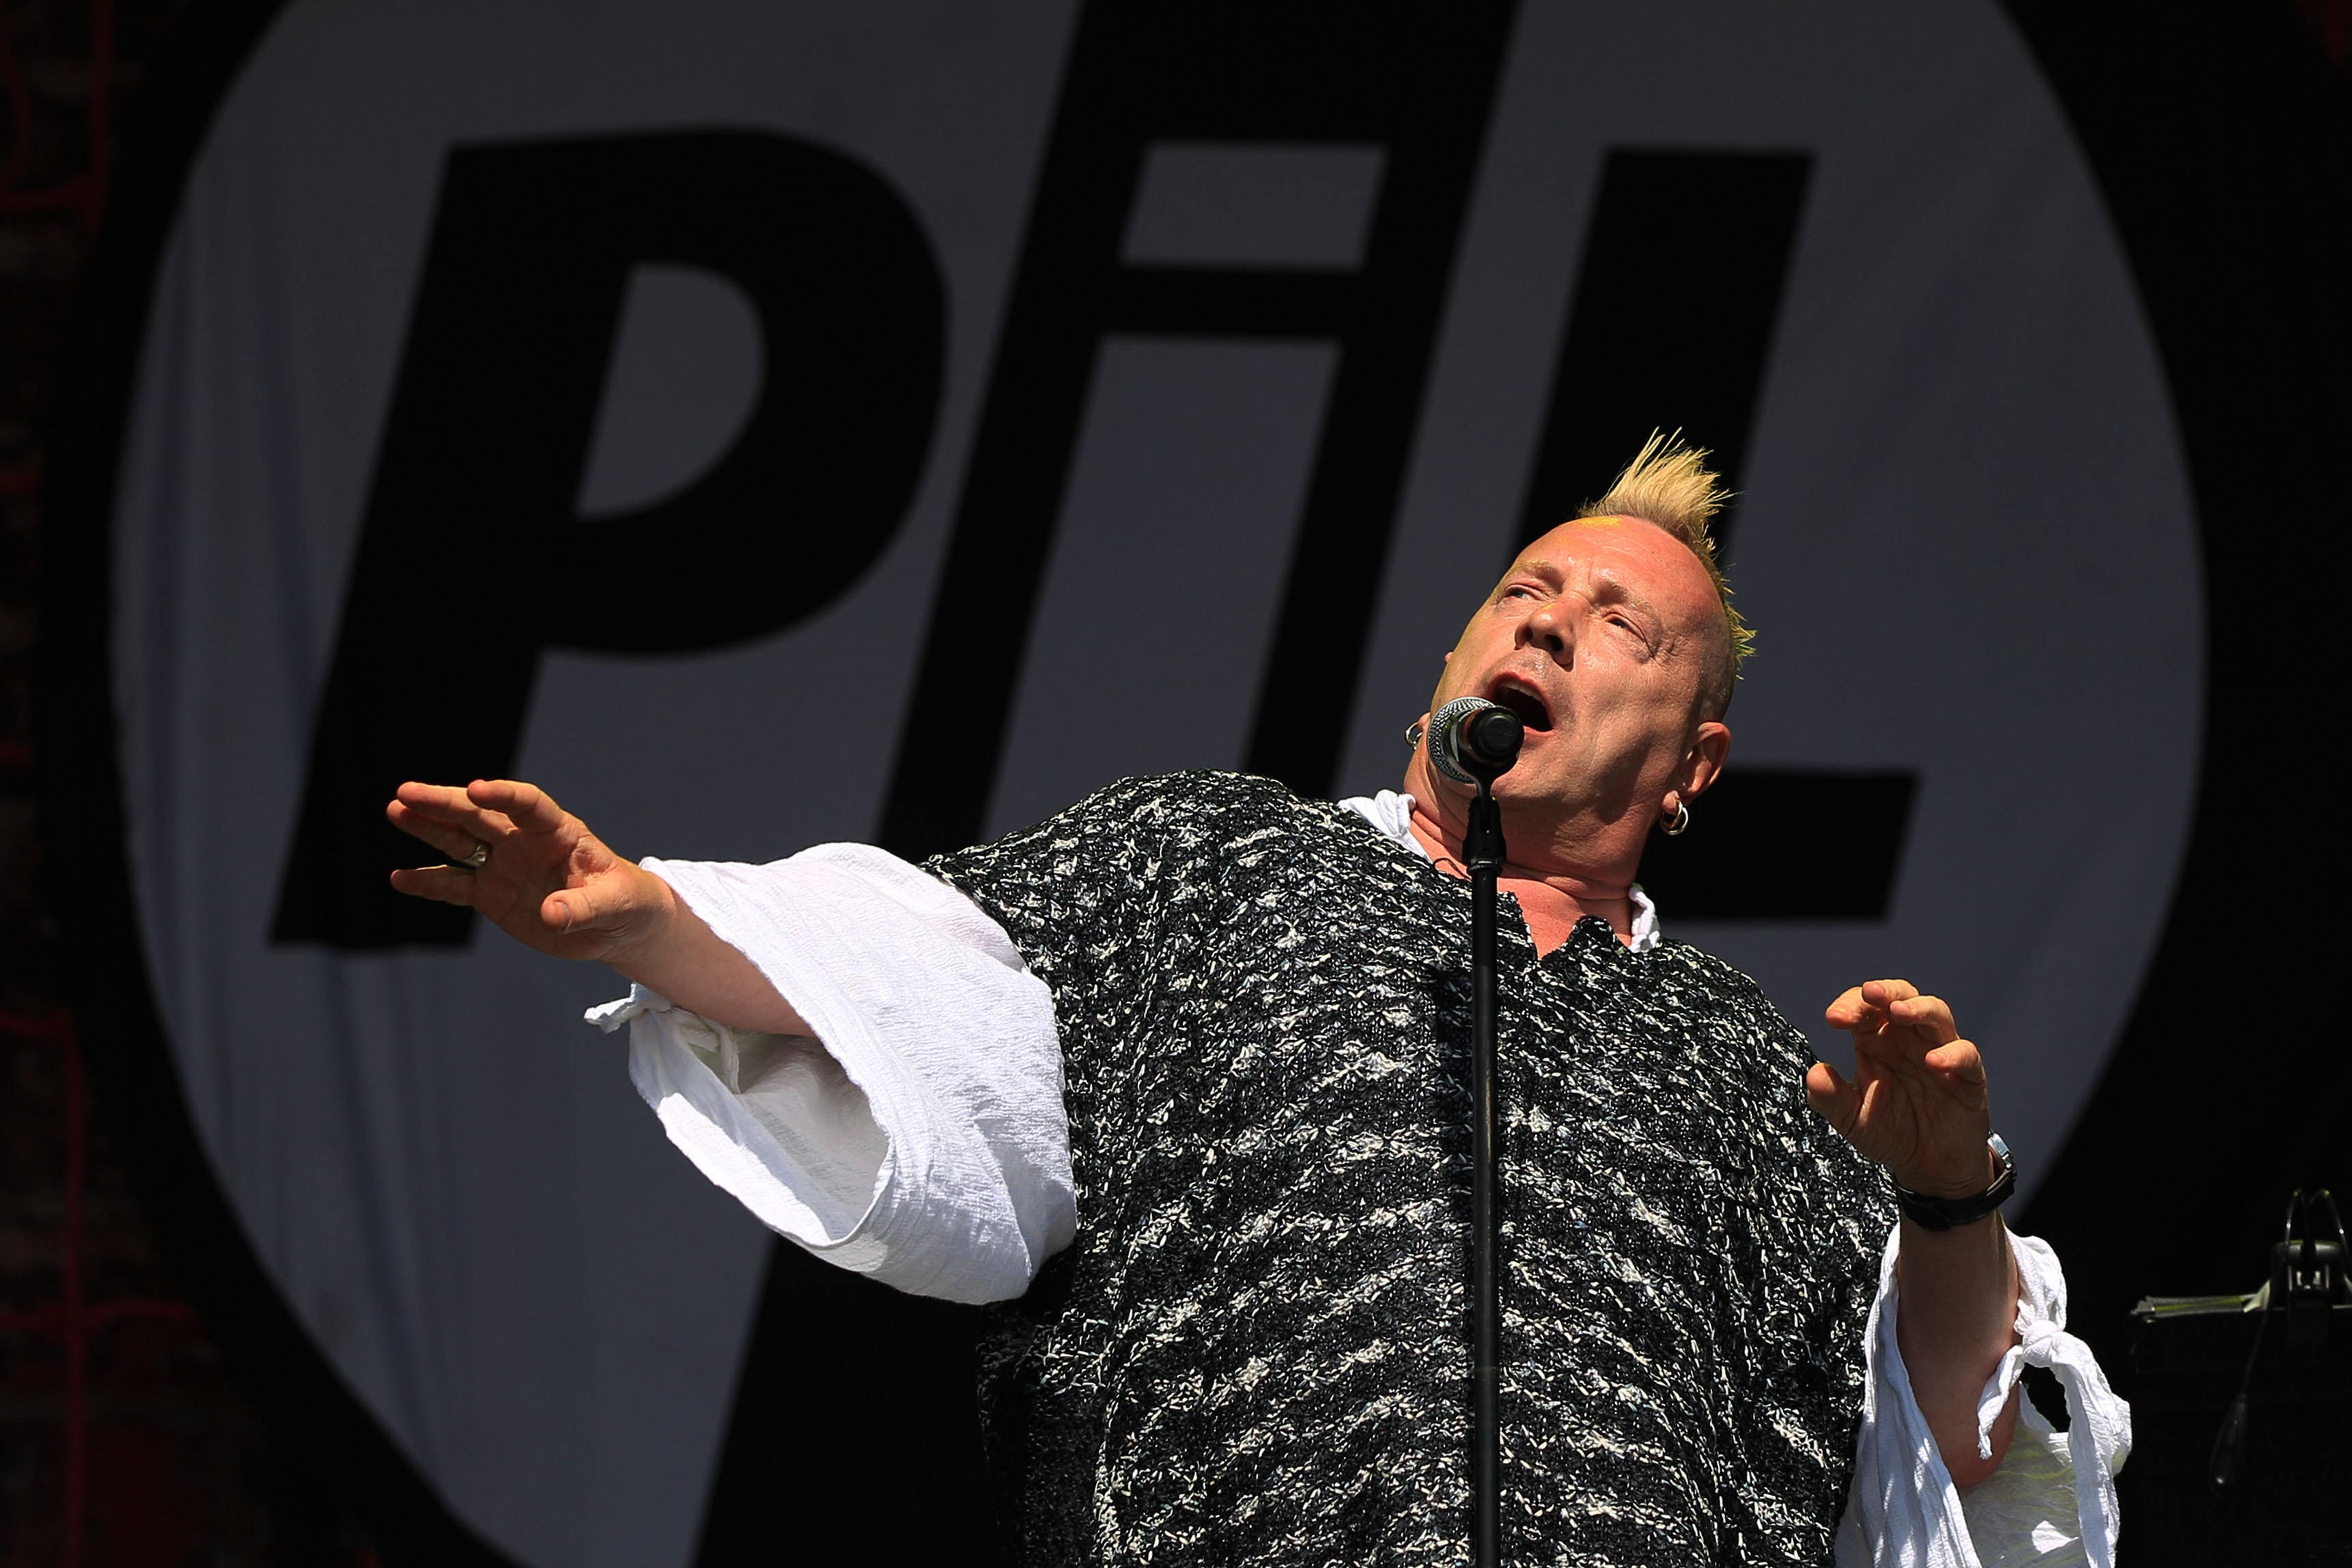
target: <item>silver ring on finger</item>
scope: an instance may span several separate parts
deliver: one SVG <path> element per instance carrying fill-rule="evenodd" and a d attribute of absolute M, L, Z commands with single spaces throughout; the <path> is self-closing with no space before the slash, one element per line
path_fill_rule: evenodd
<path fill-rule="evenodd" d="M 454 867 L 470 871 L 478 871 L 486 864 L 489 857 L 490 849 L 488 844 L 477 841 L 471 854 L 453 862 Z"/>

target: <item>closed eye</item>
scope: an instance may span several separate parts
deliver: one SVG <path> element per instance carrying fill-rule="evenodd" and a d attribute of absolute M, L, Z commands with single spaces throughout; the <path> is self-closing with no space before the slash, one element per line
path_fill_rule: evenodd
<path fill-rule="evenodd" d="M 1608 617 L 1608 624 L 1627 633 L 1639 646 L 1645 654 L 1652 650 L 1654 645 L 1645 626 L 1622 615 L 1612 615 Z"/>

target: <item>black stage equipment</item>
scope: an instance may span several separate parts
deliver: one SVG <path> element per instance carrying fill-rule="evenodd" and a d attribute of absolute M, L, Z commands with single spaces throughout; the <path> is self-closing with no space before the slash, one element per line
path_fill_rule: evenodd
<path fill-rule="evenodd" d="M 1482 698 L 1459 698 L 1433 714 L 1427 737 L 1432 763 L 1442 774 L 1476 786 L 1465 840 L 1465 861 L 1473 888 L 1474 1020 L 1472 1067 L 1473 1128 L 1474 1563 L 1477 1568 L 1500 1568 L 1499 1299 L 1496 1251 L 1498 1221 L 1495 1098 L 1497 880 L 1507 852 L 1498 806 L 1492 795 L 1491 784 L 1515 763 L 1524 737 L 1522 722 L 1513 712 Z"/>
<path fill-rule="evenodd" d="M 2347 1279 L 2346 1234 L 2332 1197 L 2325 1189 L 2292 1194 L 2283 1240 L 2273 1247 L 2267 1283 L 2252 1294 L 2145 1299 L 2133 1310 L 2134 1448 L 2118 1479 L 2125 1552 L 2141 1565 L 2246 1563 L 2283 1565 L 2352 1563 L 2352 1521 L 2346 1519 L 2338 1489 L 2352 1468 L 2352 1279 Z"/>

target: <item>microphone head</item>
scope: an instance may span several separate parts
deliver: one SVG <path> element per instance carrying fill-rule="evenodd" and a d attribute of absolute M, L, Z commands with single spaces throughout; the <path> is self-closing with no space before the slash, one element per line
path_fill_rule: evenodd
<path fill-rule="evenodd" d="M 1474 786 L 1499 776 L 1515 763 L 1524 738 L 1523 722 L 1508 710 L 1480 697 L 1462 697 L 1444 705 L 1432 717 L 1425 742 L 1433 765 L 1443 776 Z"/>
<path fill-rule="evenodd" d="M 1456 745 L 1463 761 L 1475 773 L 1483 772 L 1487 778 L 1498 776 L 1515 764 L 1525 738 L 1524 721 L 1514 712 L 1498 705 L 1491 705 L 1464 720 L 1456 731 Z"/>

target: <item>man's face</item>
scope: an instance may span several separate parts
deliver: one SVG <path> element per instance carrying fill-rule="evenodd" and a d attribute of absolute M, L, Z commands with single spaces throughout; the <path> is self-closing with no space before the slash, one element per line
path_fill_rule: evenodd
<path fill-rule="evenodd" d="M 1700 695 L 1722 632 L 1723 614 L 1709 576 L 1692 551 L 1665 531 L 1637 518 L 1608 518 L 1564 523 L 1528 546 L 1467 625 L 1448 659 L 1430 708 L 1465 695 L 1487 698 L 1518 712 L 1528 728 L 1520 760 L 1494 787 L 1497 798 L 1531 807 L 1549 801 L 1563 821 L 1617 822 L 1632 814 L 1653 815 L 1666 790 L 1690 787 L 1684 773 L 1701 716 Z"/>

